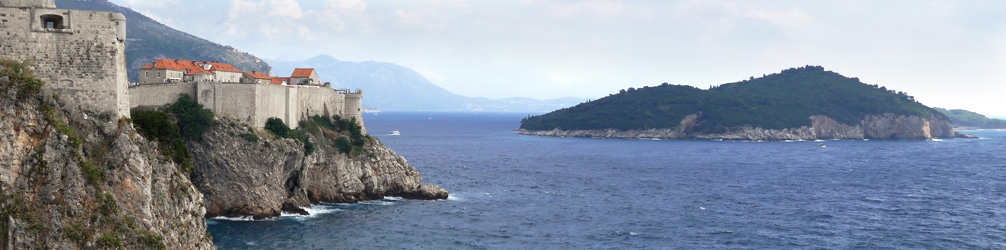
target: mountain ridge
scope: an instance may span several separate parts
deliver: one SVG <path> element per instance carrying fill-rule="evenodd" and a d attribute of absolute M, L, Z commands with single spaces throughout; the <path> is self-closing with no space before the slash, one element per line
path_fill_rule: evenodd
<path fill-rule="evenodd" d="M 575 98 L 562 98 L 546 100 L 519 97 L 496 99 L 477 97 L 468 97 L 456 94 L 434 84 L 413 69 L 393 63 L 373 61 L 352 62 L 339 60 L 327 54 L 323 54 L 298 62 L 283 62 L 265 59 L 272 65 L 277 75 L 289 74 L 295 68 L 315 68 L 323 82 L 330 82 L 333 88 L 363 89 L 365 93 L 363 101 L 364 106 L 385 111 L 427 111 L 448 112 L 467 111 L 502 112 L 523 112 L 542 113 L 559 108 L 568 107 L 585 99 Z"/>

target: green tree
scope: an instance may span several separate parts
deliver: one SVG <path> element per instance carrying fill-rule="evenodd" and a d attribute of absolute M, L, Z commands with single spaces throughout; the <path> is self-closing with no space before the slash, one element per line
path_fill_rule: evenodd
<path fill-rule="evenodd" d="M 181 94 L 177 101 L 168 107 L 167 111 L 175 115 L 178 119 L 178 125 L 182 138 L 201 140 L 203 132 L 214 123 L 213 112 L 205 108 L 200 104 L 192 100 L 188 94 Z"/>

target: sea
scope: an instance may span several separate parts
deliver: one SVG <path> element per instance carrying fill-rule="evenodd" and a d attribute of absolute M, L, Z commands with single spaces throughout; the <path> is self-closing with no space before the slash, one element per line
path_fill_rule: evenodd
<path fill-rule="evenodd" d="M 570 138 L 523 136 L 514 131 L 528 114 L 484 113 L 382 113 L 364 114 L 367 131 L 402 156 L 422 174 L 424 183 L 434 183 L 450 191 L 450 199 L 438 201 L 405 200 L 395 197 L 352 204 L 323 204 L 310 207 L 311 216 L 289 215 L 262 221 L 208 219 L 209 231 L 219 249 L 1006 249 L 1006 131 L 965 131 L 982 139 L 947 139 L 928 141 L 724 141 Z"/>

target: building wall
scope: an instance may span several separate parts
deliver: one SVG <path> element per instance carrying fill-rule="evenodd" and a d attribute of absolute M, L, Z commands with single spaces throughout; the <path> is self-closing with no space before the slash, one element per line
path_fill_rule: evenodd
<path fill-rule="evenodd" d="M 36 76 L 43 80 L 70 105 L 79 105 L 87 109 L 103 112 L 111 112 L 118 115 L 129 117 L 128 83 L 126 77 L 124 45 L 125 17 L 118 13 L 42 8 L 10 8 L 6 6 L 31 6 L 54 7 L 53 1 L 28 1 L 4 0 L 0 9 L 0 34 L 4 35 L 0 42 L 0 57 L 18 60 L 27 60 L 33 63 Z M 62 19 L 64 29 L 47 29 L 41 21 L 42 15 L 55 15 Z"/>
<path fill-rule="evenodd" d="M 217 71 L 212 71 L 215 73 L 216 77 L 216 81 L 228 83 L 238 83 L 242 80 L 241 79 L 244 74 L 241 72 L 237 72 Z"/>
<path fill-rule="evenodd" d="M 165 83 L 165 79 L 178 79 L 178 82 L 182 80 L 184 76 L 184 71 L 179 70 L 159 69 L 140 69 L 140 84 L 148 84 Z"/>

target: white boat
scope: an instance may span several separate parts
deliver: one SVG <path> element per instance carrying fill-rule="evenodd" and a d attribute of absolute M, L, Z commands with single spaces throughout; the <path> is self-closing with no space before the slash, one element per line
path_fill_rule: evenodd
<path fill-rule="evenodd" d="M 401 135 L 400 134 L 400 132 L 396 130 L 397 131 L 391 131 L 390 135 L 395 136 Z"/>

